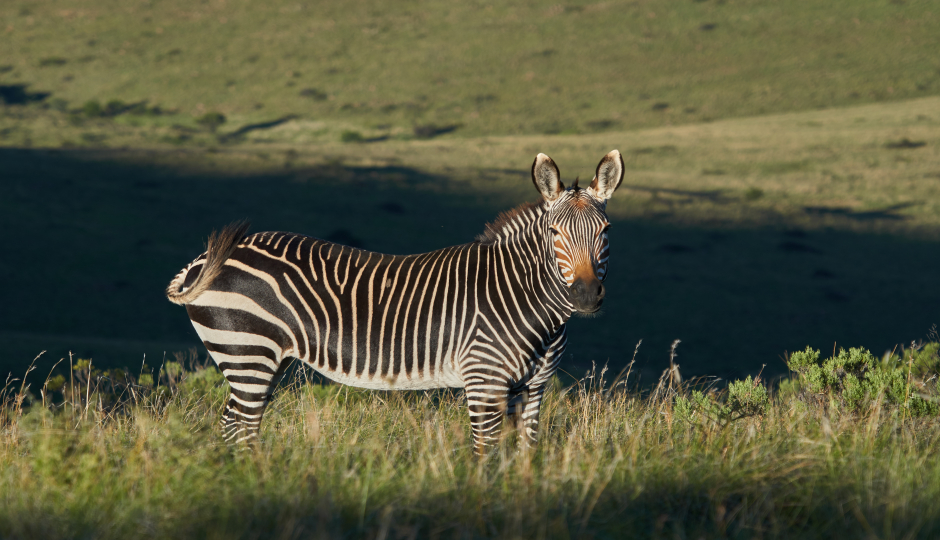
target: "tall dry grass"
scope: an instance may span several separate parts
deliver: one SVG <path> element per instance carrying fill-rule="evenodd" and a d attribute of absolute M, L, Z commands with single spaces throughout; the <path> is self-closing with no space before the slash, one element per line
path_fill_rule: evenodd
<path fill-rule="evenodd" d="M 936 455 L 940 424 L 935 418 L 912 418 L 876 399 L 864 412 L 849 412 L 792 397 L 772 399 L 764 414 L 727 421 L 702 415 L 692 418 L 676 413 L 676 396 L 687 396 L 693 386 L 668 373 L 650 393 L 631 388 L 627 377 L 612 381 L 603 369 L 566 388 L 556 384 L 545 399 L 540 443 L 534 451 L 520 451 L 512 432 L 484 459 L 473 458 L 464 398 L 460 392 L 374 392 L 306 382 L 308 374 L 300 370 L 279 390 L 266 416 L 260 445 L 253 449 L 223 444 L 215 426 L 227 390 L 215 368 L 164 369 L 152 384 L 144 377 L 95 376 L 90 366 L 83 365 L 57 392 L 9 384 L 4 392 L 0 436 L 0 536 L 7 538 L 439 538 L 575 538 L 830 538 L 834 537 L 931 538 L 940 533 L 940 467 Z"/>

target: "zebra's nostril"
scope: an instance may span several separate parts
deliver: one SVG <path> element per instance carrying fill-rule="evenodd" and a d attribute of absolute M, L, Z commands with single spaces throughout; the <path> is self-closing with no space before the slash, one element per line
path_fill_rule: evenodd
<path fill-rule="evenodd" d="M 598 299 L 602 299 L 605 295 L 605 288 L 603 284 L 599 284 L 597 291 L 597 295 Z"/>

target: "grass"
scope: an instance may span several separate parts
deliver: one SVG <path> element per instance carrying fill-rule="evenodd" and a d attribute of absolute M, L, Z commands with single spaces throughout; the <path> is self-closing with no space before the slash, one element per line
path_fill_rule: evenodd
<path fill-rule="evenodd" d="M 30 91 L 49 92 L 74 110 L 89 100 L 156 104 L 181 123 L 215 110 L 229 118 L 232 125 L 252 124 L 292 115 L 320 123 L 334 141 L 346 130 L 409 136 L 417 126 L 458 126 L 457 135 L 584 134 L 916 98 L 940 93 L 940 66 L 934 53 L 940 46 L 935 28 L 940 14 L 929 3 L 840 0 L 826 3 L 794 0 L 769 4 L 752 0 L 722 2 L 658 1 L 574 2 L 559 4 L 553 0 L 516 2 L 510 5 L 437 1 L 391 5 L 371 0 L 312 6 L 285 0 L 254 4 L 206 3 L 196 5 L 182 0 L 130 5 L 112 0 L 8 2 L 0 9 L 0 27 L 7 45 L 0 69 L 0 84 L 28 84 Z M 135 122 L 162 124 L 165 118 L 142 118 Z"/>
<path fill-rule="evenodd" d="M 499 212 L 534 197 L 527 171 L 536 152 L 548 152 L 560 165 L 564 178 L 590 177 L 600 156 L 616 146 L 627 158 L 627 179 L 611 204 L 613 269 L 603 316 L 572 321 L 565 367 L 576 379 L 594 360 L 621 367 L 635 342 L 644 340 L 637 367 L 644 380 L 656 380 L 656 360 L 676 337 L 683 340 L 678 359 L 686 373 L 736 379 L 766 366 L 765 377 L 783 375 L 785 351 L 861 343 L 878 353 L 922 337 L 936 320 L 940 173 L 940 66 L 932 5 L 914 2 L 749 2 L 515 3 L 511 6 L 425 2 L 419 6 L 363 2 L 315 8 L 283 2 L 243 5 L 170 1 L 152 4 L 43 1 L 0 6 L 0 27 L 10 51 L 0 62 L 0 155 L 0 226 L 14 233 L 0 262 L 0 276 L 12 284 L 4 299 L 18 309 L 0 310 L 0 373 L 17 372 L 42 349 L 51 363 L 72 351 L 105 367 L 134 366 L 198 344 L 182 312 L 162 300 L 164 283 L 199 252 L 209 231 L 246 216 L 257 230 L 290 230 L 394 253 L 420 252 L 471 240 Z"/>
<path fill-rule="evenodd" d="M 4 51 L 0 63 L 0 227 L 9 233 L 0 262 L 6 309 L 0 311 L 0 373 L 21 373 L 40 349 L 39 370 L 0 391 L 0 536 L 16 538 L 500 537 L 579 538 L 935 538 L 940 532 L 940 423 L 911 411 L 936 409 L 936 380 L 889 355 L 878 363 L 881 352 L 923 337 L 936 320 L 940 230 L 940 80 L 938 12 L 928 1 L 658 1 L 386 4 L 370 0 L 315 6 L 280 0 L 262 3 L 161 1 L 41 0 L 0 5 Z M 246 451 L 222 445 L 216 426 L 226 387 L 215 368 L 169 362 L 166 354 L 197 344 L 183 312 L 162 297 L 166 281 L 199 252 L 208 231 L 247 216 L 258 230 L 291 230 L 393 253 L 412 253 L 468 241 L 501 210 L 534 198 L 527 171 L 536 152 L 550 153 L 566 178 L 590 177 L 599 158 L 613 147 L 624 151 L 628 177 L 610 205 L 612 272 L 603 316 L 572 320 L 563 376 L 546 398 L 541 444 L 534 453 L 519 453 L 511 436 L 485 460 L 472 460 L 466 409 L 460 393 L 385 393 L 301 383 L 302 370 L 278 392 L 267 414 L 260 447 Z M 643 338 L 628 384 L 603 384 L 591 361 L 622 368 Z M 766 385 L 787 373 L 787 353 L 807 346 L 834 353 L 822 366 L 806 351 L 797 377 Z M 720 377 L 684 383 L 660 376 L 664 351 L 682 338 L 669 372 Z M 869 347 L 876 355 L 836 355 L 834 342 Z"/>
<path fill-rule="evenodd" d="M 936 163 L 940 157 L 940 98 L 932 97 L 909 101 L 590 135 L 474 137 L 421 140 L 381 137 L 373 133 L 348 130 L 324 140 L 322 122 L 288 118 L 257 129 L 234 126 L 229 134 L 214 132 L 221 125 L 219 113 L 207 113 L 198 119 L 205 128 L 197 124 L 140 127 L 93 115 L 78 125 L 68 124 L 69 113 L 35 107 L 0 109 L 0 132 L 10 146 L 93 150 L 110 159 L 131 162 L 154 162 L 183 171 L 216 175 L 285 174 L 306 182 L 310 169 L 353 167 L 403 167 L 448 178 L 440 183 L 440 190 L 465 188 L 489 198 L 497 196 L 508 204 L 531 198 L 529 184 L 521 177 L 537 152 L 547 152 L 560 163 L 564 177 L 591 176 L 598 156 L 617 146 L 626 156 L 627 173 L 624 190 L 609 210 L 618 217 L 670 222 L 686 225 L 778 225 L 816 229 L 827 227 L 864 232 L 897 232 L 933 237 L 940 218 Z M 104 149 L 137 149 L 130 152 L 101 154 Z"/>
<path fill-rule="evenodd" d="M 177 131 L 190 139 L 181 146 L 147 139 L 129 126 L 104 123 L 101 128 L 68 126 L 66 113 L 29 106 L 0 116 L 7 126 L 59 125 L 56 138 L 88 133 L 106 140 L 76 148 L 55 149 L 56 139 L 34 141 L 41 148 L 0 150 L 5 172 L 0 221 L 7 230 L 28 231 L 32 242 L 9 242 L 0 273 L 19 284 L 6 293 L 18 310 L 0 311 L 0 334 L 7 345 L 0 357 L 0 373 L 18 372 L 41 350 L 49 350 L 50 363 L 72 351 L 105 367 L 133 366 L 198 344 L 184 314 L 161 297 L 166 281 L 200 252 L 208 232 L 236 219 L 250 218 L 256 230 L 289 230 L 354 243 L 382 252 L 413 253 L 469 241 L 499 212 L 535 197 L 527 171 L 536 152 L 548 152 L 559 164 L 566 183 L 575 176 L 589 177 L 601 156 L 615 146 L 625 154 L 627 176 L 611 203 L 613 267 L 603 316 L 573 320 L 564 368 L 578 378 L 593 360 L 620 368 L 637 340 L 644 339 L 638 367 L 645 380 L 656 379 L 656 359 L 679 337 L 679 361 L 686 373 L 730 379 L 756 373 L 766 361 L 769 377 L 786 372 L 780 356 L 808 345 L 828 351 L 837 344 L 862 344 L 879 353 L 921 337 L 937 322 L 934 306 L 940 301 L 935 283 L 940 212 L 936 178 L 940 156 L 940 98 L 926 99 L 593 135 L 448 138 L 343 143 L 337 139 L 317 142 L 314 124 L 296 119 L 268 129 L 247 132 L 241 143 L 220 143 L 209 130 Z M 924 142 L 924 146 L 892 148 L 903 140 Z M 31 272 L 22 272 L 20 261 L 29 261 Z"/>
<path fill-rule="evenodd" d="M 179 363 L 167 362 L 160 377 L 94 376 L 88 363 L 76 362 L 58 390 L 9 387 L 4 391 L 0 440 L 0 536 L 20 538 L 298 538 L 305 537 L 450 538 L 675 538 L 934 538 L 940 530 L 940 462 L 933 451 L 940 440 L 940 425 L 935 417 L 914 417 L 876 397 L 860 412 L 791 392 L 777 394 L 762 410 L 726 421 L 683 413 L 677 401 L 704 384 L 678 384 L 666 374 L 651 394 L 634 391 L 630 376 L 604 382 L 605 371 L 593 372 L 572 387 L 556 384 L 544 403 L 541 440 L 535 452 L 519 452 L 511 434 L 483 460 L 472 458 L 464 399 L 459 393 L 379 392 L 307 383 L 301 370 L 277 393 L 263 424 L 262 443 L 252 450 L 223 445 L 215 425 L 227 390 L 215 367 L 179 369 Z"/>

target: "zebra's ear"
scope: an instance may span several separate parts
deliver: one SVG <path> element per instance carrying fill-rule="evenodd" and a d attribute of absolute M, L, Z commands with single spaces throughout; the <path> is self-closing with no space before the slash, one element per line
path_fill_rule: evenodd
<path fill-rule="evenodd" d="M 532 179 L 535 186 L 547 201 L 551 201 L 557 198 L 564 189 L 564 186 L 561 181 L 558 167 L 550 157 L 540 152 L 535 159 L 532 166 Z"/>
<path fill-rule="evenodd" d="M 616 189 L 618 188 L 622 181 L 624 173 L 624 165 L 621 153 L 617 150 L 613 150 L 605 155 L 597 167 L 595 176 L 589 188 L 592 194 L 597 198 L 604 200 L 610 199 Z"/>

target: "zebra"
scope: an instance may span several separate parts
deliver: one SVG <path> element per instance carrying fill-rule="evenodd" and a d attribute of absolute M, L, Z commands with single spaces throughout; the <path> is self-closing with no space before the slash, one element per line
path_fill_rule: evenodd
<path fill-rule="evenodd" d="M 230 395 L 220 421 L 225 440 L 256 442 L 265 408 L 290 359 L 295 357 L 334 382 L 370 389 L 407 389 L 464 388 L 468 407 L 474 452 L 481 454 L 498 439 L 504 417 L 516 422 L 524 448 L 536 445 L 542 397 L 566 346 L 566 322 L 575 312 L 596 313 L 604 302 L 609 250 L 606 204 L 623 180 L 624 168 L 621 152 L 614 150 L 602 157 L 589 188 L 579 188 L 577 179 L 566 190 L 555 162 L 545 154 L 537 154 L 530 173 L 541 198 L 501 214 L 473 242 L 415 255 L 386 255 L 302 235 L 280 232 L 247 233 L 248 223 L 236 223 L 210 236 L 206 251 L 175 276 L 167 288 L 168 300 L 184 306 L 198 335 L 230 385 Z"/>

